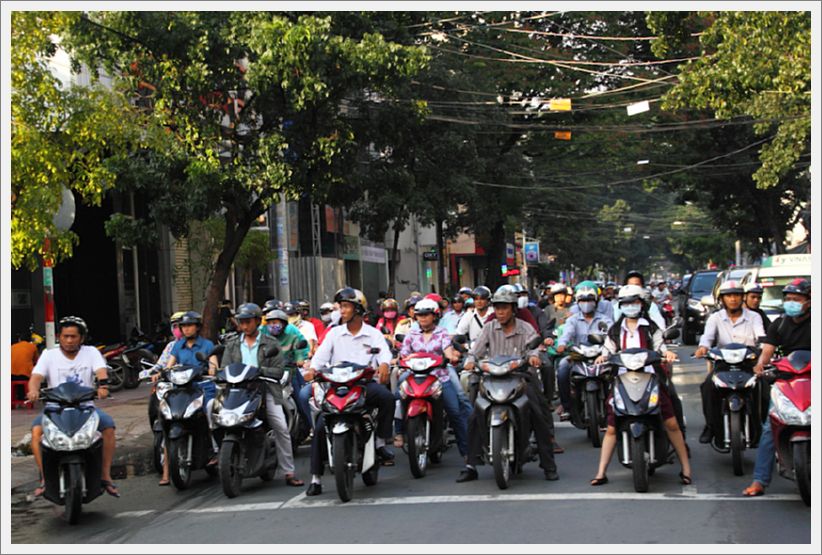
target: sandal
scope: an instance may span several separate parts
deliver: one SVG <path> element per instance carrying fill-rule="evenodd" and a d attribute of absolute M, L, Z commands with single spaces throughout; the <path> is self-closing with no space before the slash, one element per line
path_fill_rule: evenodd
<path fill-rule="evenodd" d="M 35 498 L 42 497 L 45 492 L 46 489 L 45 484 L 42 480 L 37 488 L 35 488 L 32 495 Z"/>
<path fill-rule="evenodd" d="M 404 436 L 401 434 L 397 434 L 394 438 L 393 443 L 394 447 L 398 448 L 402 448 L 404 445 Z"/>
<path fill-rule="evenodd" d="M 304 485 L 304 481 L 296 478 L 296 477 L 292 475 L 293 476 L 287 476 L 285 477 L 285 481 L 286 485 L 290 486 L 299 487 Z"/>
<path fill-rule="evenodd" d="M 754 481 L 750 486 L 743 490 L 742 495 L 748 497 L 753 497 L 760 496 L 764 495 L 764 488 L 760 482 Z"/>
<path fill-rule="evenodd" d="M 162 479 L 158 482 L 158 486 L 169 486 L 171 482 L 170 481 L 169 479 Z"/>
<path fill-rule="evenodd" d="M 101 485 L 108 494 L 114 497 L 119 498 L 120 494 L 118 489 L 116 485 L 112 482 L 108 480 L 101 480 Z"/>
<path fill-rule="evenodd" d="M 593 486 L 598 486 L 607 484 L 609 480 L 608 479 L 607 475 L 600 478 L 596 478 L 592 479 L 590 485 Z"/>
<path fill-rule="evenodd" d="M 690 485 L 692 484 L 692 480 L 691 476 L 687 475 L 686 475 L 682 472 L 680 472 L 679 475 L 681 483 L 681 484 L 686 485 Z"/>

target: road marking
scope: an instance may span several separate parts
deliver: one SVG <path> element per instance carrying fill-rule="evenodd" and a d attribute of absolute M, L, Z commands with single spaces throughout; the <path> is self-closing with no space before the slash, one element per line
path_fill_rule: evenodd
<path fill-rule="evenodd" d="M 266 511 L 282 509 L 312 509 L 345 506 L 380 506 L 446 503 L 510 502 L 540 501 L 565 501 L 569 500 L 584 501 L 695 501 L 722 502 L 779 502 L 800 500 L 799 494 L 787 494 L 769 495 L 753 498 L 747 498 L 737 494 L 723 493 L 698 493 L 695 486 L 685 486 L 680 493 L 572 493 L 501 494 L 418 496 L 371 498 L 354 499 L 346 504 L 335 498 L 316 500 L 310 500 L 302 493 L 285 502 L 251 503 L 191 509 L 180 509 L 165 511 L 165 513 L 190 514 Z M 115 514 L 119 518 L 139 517 L 161 512 L 156 510 L 130 511 Z"/>

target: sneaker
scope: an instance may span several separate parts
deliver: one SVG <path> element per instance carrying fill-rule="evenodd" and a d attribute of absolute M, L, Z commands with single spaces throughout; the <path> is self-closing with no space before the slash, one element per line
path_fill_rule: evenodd
<path fill-rule="evenodd" d="M 478 479 L 478 472 L 473 468 L 465 467 L 461 472 L 456 481 L 459 483 L 476 480 Z"/>
<path fill-rule="evenodd" d="M 699 443 L 705 444 L 710 443 L 713 437 L 713 431 L 709 426 L 705 426 L 699 438 Z"/>

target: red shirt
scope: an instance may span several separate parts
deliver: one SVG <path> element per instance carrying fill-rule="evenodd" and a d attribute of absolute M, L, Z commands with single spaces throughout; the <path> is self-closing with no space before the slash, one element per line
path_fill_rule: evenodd
<path fill-rule="evenodd" d="M 322 335 L 325 330 L 325 326 L 321 320 L 313 317 L 307 319 L 315 328 L 315 332 L 318 338 Z"/>

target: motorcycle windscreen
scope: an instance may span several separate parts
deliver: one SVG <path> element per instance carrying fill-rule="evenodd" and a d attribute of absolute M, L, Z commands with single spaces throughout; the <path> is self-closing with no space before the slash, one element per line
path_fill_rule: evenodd
<path fill-rule="evenodd" d="M 255 378 L 259 375 L 259 371 L 257 367 L 240 363 L 235 363 L 228 366 L 224 369 L 224 375 L 227 382 L 232 383 L 237 383 Z"/>
<path fill-rule="evenodd" d="M 221 398 L 222 405 L 224 409 L 235 409 L 247 404 L 255 410 L 259 406 L 260 394 L 256 391 L 238 387 L 227 389 Z"/>
<path fill-rule="evenodd" d="M 516 396 L 517 395 L 523 381 L 519 376 L 510 376 L 496 377 L 486 376 L 483 380 L 482 385 L 486 396 L 496 402 L 504 402 Z"/>
<path fill-rule="evenodd" d="M 724 383 L 731 389 L 744 389 L 747 383 L 753 378 L 754 373 L 742 370 L 736 370 L 734 371 L 720 371 L 715 373 L 716 377 Z"/>
<path fill-rule="evenodd" d="M 618 377 L 619 378 L 629 398 L 635 403 L 640 401 L 643 397 L 653 374 L 641 372 L 627 372 Z"/>
<path fill-rule="evenodd" d="M 166 396 L 165 399 L 171 410 L 173 419 L 183 419 L 187 408 L 197 397 L 203 396 L 203 392 L 196 388 L 185 388 L 170 391 Z"/>
<path fill-rule="evenodd" d="M 55 423 L 60 430 L 70 437 L 77 433 L 81 427 L 85 424 L 94 412 L 94 408 L 88 408 L 80 409 L 72 407 L 66 407 L 61 410 L 53 411 L 55 412 L 48 411 L 44 417 L 49 418 Z"/>

